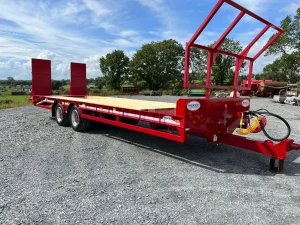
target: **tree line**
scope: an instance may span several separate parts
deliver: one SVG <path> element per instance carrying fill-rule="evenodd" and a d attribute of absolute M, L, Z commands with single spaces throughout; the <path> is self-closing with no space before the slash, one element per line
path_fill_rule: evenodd
<path fill-rule="evenodd" d="M 298 8 L 294 17 L 289 15 L 284 18 L 281 22 L 280 27 L 285 31 L 267 50 L 265 55 L 278 54 L 281 56 L 270 64 L 265 67 L 261 76 L 264 79 L 271 79 L 290 82 L 291 83 L 295 83 L 299 82 L 300 64 L 300 8 Z M 274 36 L 273 35 L 270 39 Z"/>
<path fill-rule="evenodd" d="M 101 73 L 105 76 L 96 79 L 102 80 L 102 85 L 109 89 L 119 90 L 122 84 L 131 84 L 142 89 L 155 90 L 183 88 L 183 76 L 185 51 L 182 45 L 174 39 L 169 39 L 156 42 L 152 42 L 142 45 L 141 49 L 136 52 L 131 59 L 121 50 L 115 50 L 105 56 L 101 57 L 99 61 Z M 232 67 L 235 66 L 235 58 L 223 55 L 218 55 L 212 69 L 212 82 L 217 85 L 229 84 L 233 82 L 234 74 Z M 205 76 L 207 56 L 207 52 L 196 48 L 192 48 L 190 56 L 190 74 L 189 78 L 191 83 L 200 83 L 205 84 Z M 222 48 L 224 50 L 238 53 L 243 49 L 239 42 L 229 39 L 225 39 Z M 246 67 L 244 63 L 242 68 Z M 211 46 L 215 43 L 211 43 Z"/>

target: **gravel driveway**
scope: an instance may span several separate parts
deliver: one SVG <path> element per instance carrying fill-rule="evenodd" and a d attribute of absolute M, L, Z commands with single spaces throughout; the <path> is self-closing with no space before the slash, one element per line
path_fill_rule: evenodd
<path fill-rule="evenodd" d="M 187 143 L 183 144 L 136 132 L 106 125 L 98 125 L 88 132 L 76 133 L 69 127 L 59 127 L 50 117 L 49 111 L 31 106 L 12 109 L 0 110 L 0 224 L 41 224 L 45 225 L 60 224 L 182 224 L 186 225 L 193 224 L 300 224 L 300 151 L 289 152 L 284 171 L 280 175 L 268 171 L 268 157 L 260 154 L 226 146 L 217 146 L 197 137 L 190 137 Z M 292 127 L 291 137 L 300 142 L 300 107 L 272 103 L 268 98 L 252 98 L 252 109 L 265 108 L 286 118 Z M 148 99 L 172 102 L 176 102 L 177 97 L 168 96 L 156 97 L 139 96 L 140 99 Z M 277 124 L 269 124 L 275 133 L 282 130 Z M 266 139 L 261 133 L 253 138 Z"/>

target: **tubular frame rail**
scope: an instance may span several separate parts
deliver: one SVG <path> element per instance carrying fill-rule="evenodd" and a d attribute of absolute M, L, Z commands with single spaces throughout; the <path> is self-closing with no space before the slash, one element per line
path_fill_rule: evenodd
<path fill-rule="evenodd" d="M 184 88 L 206 88 L 206 98 L 209 98 L 209 90 L 213 88 L 216 89 L 233 89 L 234 91 L 233 97 L 237 97 L 237 90 L 251 90 L 251 81 L 252 77 L 253 65 L 255 61 L 283 32 L 283 30 L 252 12 L 231 0 L 219 0 L 215 6 L 191 38 L 186 44 L 185 60 L 184 77 Z M 245 49 L 238 54 L 231 52 L 225 51 L 221 49 L 223 43 L 225 39 L 232 30 L 238 23 L 246 14 L 259 21 L 266 25 L 248 45 Z M 196 44 L 195 42 L 200 35 L 224 3 L 226 3 L 241 11 L 212 47 L 208 47 L 203 45 Z M 236 58 L 235 72 L 234 77 L 234 86 L 215 86 L 211 85 L 211 76 L 212 66 L 218 54 L 222 54 L 234 57 Z M 206 85 L 190 84 L 189 79 L 190 51 L 191 47 L 198 48 L 203 50 L 207 50 L 208 54 L 207 63 Z M 251 48 L 270 28 L 274 28 L 277 32 L 266 45 L 261 48 L 255 55 L 254 57 L 249 57 L 248 54 Z M 248 77 L 248 88 L 238 87 L 238 81 L 239 71 L 245 59 L 250 61 Z"/>

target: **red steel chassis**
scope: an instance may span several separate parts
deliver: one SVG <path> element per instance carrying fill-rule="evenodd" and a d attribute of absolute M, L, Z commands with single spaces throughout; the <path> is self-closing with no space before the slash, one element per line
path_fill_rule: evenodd
<path fill-rule="evenodd" d="M 206 88 L 206 98 L 180 98 L 176 103 L 176 107 L 171 109 L 151 109 L 139 110 L 122 107 L 109 106 L 101 103 L 101 99 L 98 104 L 86 102 L 86 65 L 72 62 L 70 66 L 71 72 L 70 95 L 62 96 L 56 96 L 52 95 L 51 81 L 51 61 L 44 59 L 32 59 L 32 93 L 30 99 L 35 106 L 53 111 L 51 116 L 55 116 L 55 107 L 58 103 L 62 105 L 64 113 L 68 114 L 74 105 L 79 108 L 81 118 L 100 122 L 180 142 L 185 143 L 188 135 L 192 135 L 204 138 L 213 143 L 229 145 L 264 154 L 270 157 L 270 169 L 275 169 L 275 159 L 279 159 L 277 170 L 279 171 L 283 169 L 283 163 L 288 151 L 300 149 L 300 145 L 295 143 L 293 139 L 286 139 L 278 143 L 268 140 L 263 141 L 255 140 L 250 140 L 245 137 L 234 134 L 235 130 L 239 125 L 242 114 L 250 109 L 250 98 L 246 97 L 240 98 L 236 98 L 236 92 L 242 88 L 237 85 L 239 70 L 244 60 L 250 60 L 250 66 L 248 80 L 251 81 L 252 73 L 253 63 L 279 36 L 284 31 L 234 2 L 230 0 L 219 0 L 211 12 L 190 40 L 186 45 L 186 51 L 184 81 L 184 87 L 193 88 Z M 265 28 L 261 31 L 247 47 L 239 54 L 228 52 L 221 50 L 222 43 L 229 33 L 245 14 L 247 14 L 260 21 L 266 24 Z M 212 48 L 194 43 L 198 37 L 216 13 L 225 2 L 241 11 L 231 24 L 218 40 Z M 211 68 L 217 54 L 224 54 L 232 56 L 236 58 L 236 65 L 234 82 L 234 86 L 211 86 Z M 208 55 L 207 76 L 206 85 L 201 85 L 189 84 L 188 79 L 189 75 L 190 49 L 192 47 L 208 50 Z M 247 55 L 251 48 L 269 28 L 273 28 L 278 31 L 275 36 L 252 58 Z M 219 89 L 234 89 L 234 94 L 233 98 L 210 98 L 208 90 L 212 88 Z M 128 123 L 122 119 L 128 118 L 149 123 L 149 127 L 146 127 Z M 248 82 L 249 87 L 244 89 L 251 90 L 251 82 Z"/>

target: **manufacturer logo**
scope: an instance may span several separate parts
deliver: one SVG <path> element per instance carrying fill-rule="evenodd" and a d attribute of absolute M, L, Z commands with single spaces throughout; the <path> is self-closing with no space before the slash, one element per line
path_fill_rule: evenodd
<path fill-rule="evenodd" d="M 195 111 L 199 109 L 201 105 L 200 104 L 198 101 L 192 101 L 188 103 L 187 106 L 188 110 L 193 111 Z"/>
<path fill-rule="evenodd" d="M 248 100 L 243 100 L 242 103 L 243 108 L 244 107 L 248 107 L 250 105 L 250 101 Z"/>

